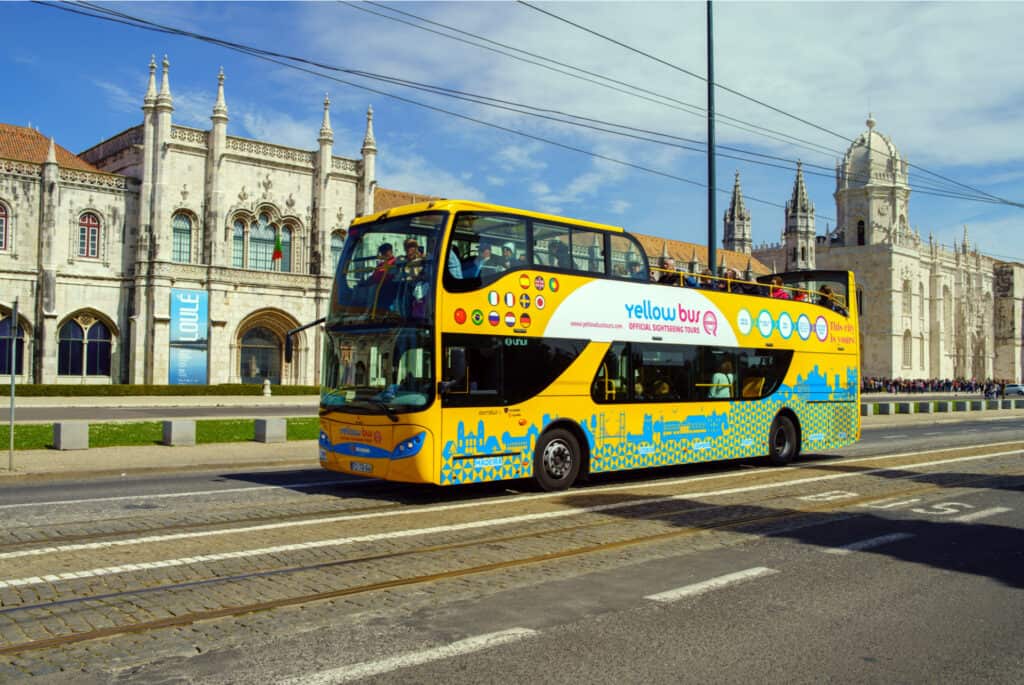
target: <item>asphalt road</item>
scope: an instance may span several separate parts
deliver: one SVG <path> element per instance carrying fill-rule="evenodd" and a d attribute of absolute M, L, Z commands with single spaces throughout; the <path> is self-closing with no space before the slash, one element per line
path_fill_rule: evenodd
<path fill-rule="evenodd" d="M 808 455 L 799 465 L 779 470 L 753 461 L 605 476 L 566 493 L 540 494 L 509 484 L 439 489 L 354 480 L 315 470 L 204 474 L 0 485 L 0 681 L 119 683 L 129 682 L 292 683 L 364 682 L 396 683 L 907 682 L 1024 682 L 1024 423 L 1018 419 L 892 426 L 866 430 L 862 443 L 834 454 Z"/>

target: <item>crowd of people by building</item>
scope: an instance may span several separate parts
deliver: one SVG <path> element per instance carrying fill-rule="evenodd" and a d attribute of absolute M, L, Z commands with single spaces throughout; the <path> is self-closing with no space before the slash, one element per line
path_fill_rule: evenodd
<path fill-rule="evenodd" d="M 980 394 L 987 398 L 995 398 L 1003 395 L 1006 384 L 1013 384 L 1013 381 L 989 379 L 982 381 L 971 379 L 912 379 L 873 377 L 863 377 L 861 383 L 861 394 L 874 393 L 905 394 L 924 393 Z"/>

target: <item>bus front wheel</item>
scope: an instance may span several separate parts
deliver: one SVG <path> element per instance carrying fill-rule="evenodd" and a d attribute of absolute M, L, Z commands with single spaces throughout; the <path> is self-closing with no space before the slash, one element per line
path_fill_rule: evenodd
<path fill-rule="evenodd" d="M 581 452 L 577 440 L 570 432 L 563 429 L 554 429 L 545 433 L 539 440 L 535 450 L 534 461 L 534 480 L 543 491 L 554 491 L 566 489 L 572 485 L 578 476 L 581 465 Z"/>
<path fill-rule="evenodd" d="M 799 446 L 797 430 L 793 420 L 785 414 L 779 414 L 775 419 L 771 427 L 769 437 L 769 460 L 774 465 L 780 466 L 789 464 L 796 458 L 799 452 Z"/>

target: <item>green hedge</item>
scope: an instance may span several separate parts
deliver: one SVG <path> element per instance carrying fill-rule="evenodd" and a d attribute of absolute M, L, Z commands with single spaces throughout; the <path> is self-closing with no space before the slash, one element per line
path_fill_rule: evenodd
<path fill-rule="evenodd" d="M 246 384 L 192 385 L 75 385 L 52 384 L 19 384 L 16 388 L 16 397 L 71 397 L 94 396 L 262 396 L 262 385 Z M 272 385 L 272 396 L 319 395 L 319 386 Z M 10 397 L 9 385 L 2 385 L 1 396 Z"/>

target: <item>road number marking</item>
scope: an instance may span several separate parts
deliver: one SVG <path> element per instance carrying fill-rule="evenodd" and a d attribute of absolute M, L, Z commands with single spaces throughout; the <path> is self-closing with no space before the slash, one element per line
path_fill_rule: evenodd
<path fill-rule="evenodd" d="M 994 507 L 992 508 L 978 511 L 963 515 L 953 519 L 954 522 L 971 522 L 992 516 L 1012 511 L 1012 509 L 1007 507 Z"/>
<path fill-rule="evenodd" d="M 825 550 L 825 553 L 837 555 L 846 555 L 856 551 L 860 551 L 870 549 L 898 541 L 914 537 L 914 535 L 909 533 L 894 533 L 859 541 L 838 547 Z"/>

